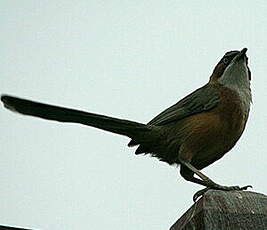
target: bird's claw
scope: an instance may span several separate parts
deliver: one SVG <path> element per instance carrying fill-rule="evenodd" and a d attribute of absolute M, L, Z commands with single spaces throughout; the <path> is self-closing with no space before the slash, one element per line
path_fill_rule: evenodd
<path fill-rule="evenodd" d="M 253 188 L 253 186 L 251 185 L 246 185 L 248 186 L 244 186 L 239 189 L 242 190 L 247 190 L 249 188 Z"/>
<path fill-rule="evenodd" d="M 202 196 L 210 189 L 212 188 L 207 188 L 209 187 L 202 189 L 196 192 L 193 196 L 193 201 L 196 202 L 198 198 Z"/>
<path fill-rule="evenodd" d="M 196 192 L 193 197 L 193 201 L 196 202 L 198 198 L 204 195 L 208 190 L 212 189 L 226 191 L 240 191 L 247 190 L 249 188 L 254 188 L 250 185 L 245 186 L 241 187 L 237 186 L 228 186 L 230 187 L 225 186 L 217 187 L 218 188 L 214 187 L 215 188 L 211 187 L 207 187 Z"/>

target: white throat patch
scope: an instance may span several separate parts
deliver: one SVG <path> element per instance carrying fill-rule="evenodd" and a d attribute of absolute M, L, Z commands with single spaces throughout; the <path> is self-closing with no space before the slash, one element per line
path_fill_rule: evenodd
<path fill-rule="evenodd" d="M 233 60 L 225 70 L 223 74 L 219 79 L 219 83 L 220 83 L 224 86 L 229 88 L 235 91 L 239 94 L 242 105 L 244 112 L 248 115 L 250 109 L 250 105 L 252 101 L 252 97 L 251 93 L 249 76 L 248 69 L 247 65 L 243 59 L 237 61 Z"/>

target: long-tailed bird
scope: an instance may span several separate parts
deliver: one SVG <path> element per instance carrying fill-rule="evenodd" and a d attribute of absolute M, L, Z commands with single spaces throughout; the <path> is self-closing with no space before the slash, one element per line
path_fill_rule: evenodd
<path fill-rule="evenodd" d="M 240 186 L 223 186 L 216 183 L 199 171 L 221 158 L 234 146 L 241 136 L 245 128 L 250 110 L 250 106 L 252 99 L 250 86 L 251 74 L 248 64 L 248 59 L 246 55 L 247 47 L 239 51 L 230 51 L 225 54 L 215 67 L 211 75 L 208 83 L 187 96 L 162 112 L 146 124 L 111 117 L 67 108 L 45 104 L 6 95 L 2 95 L 1 99 L 5 107 L 11 110 L 19 113 L 56 121 L 78 123 L 101 129 L 118 134 L 128 136 L 131 140 L 127 146 L 138 146 L 135 154 L 149 154 L 154 157 L 171 165 L 180 165 L 180 172 L 183 178 L 190 181 L 207 187 L 194 195 L 194 200 L 209 188 L 224 190 L 243 190 L 250 186 L 238 187 Z"/>

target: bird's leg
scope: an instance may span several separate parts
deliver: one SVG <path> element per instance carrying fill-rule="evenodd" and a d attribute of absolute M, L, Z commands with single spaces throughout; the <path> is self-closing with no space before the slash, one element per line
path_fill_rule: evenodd
<path fill-rule="evenodd" d="M 212 180 L 197 169 L 194 166 L 187 162 L 182 160 L 180 160 L 181 164 L 191 171 L 193 174 L 192 173 L 192 178 L 187 178 L 189 179 L 193 179 L 189 181 L 196 183 L 209 187 L 212 185 L 216 184 L 216 183 L 212 181 Z M 194 177 L 194 173 L 198 175 L 202 180 L 199 179 Z"/>
<path fill-rule="evenodd" d="M 208 177 L 201 172 L 188 162 L 181 160 L 180 159 L 181 167 L 181 174 L 186 180 L 211 188 L 218 188 L 224 189 L 222 188 L 227 186 L 222 186 L 214 182 Z M 199 179 L 195 177 L 194 176 L 195 173 L 200 179 Z"/>
<path fill-rule="evenodd" d="M 205 193 L 207 190 L 212 189 L 229 191 L 234 190 L 245 190 L 250 187 L 253 187 L 250 185 L 242 187 L 236 186 L 223 186 L 218 184 L 214 182 L 208 177 L 202 173 L 192 165 L 186 161 L 180 160 L 181 166 L 181 174 L 186 180 L 208 187 L 199 191 L 194 195 L 193 199 L 195 202 L 197 198 Z M 201 179 L 194 177 L 194 174 L 198 174 L 196 175 L 201 178 Z"/>

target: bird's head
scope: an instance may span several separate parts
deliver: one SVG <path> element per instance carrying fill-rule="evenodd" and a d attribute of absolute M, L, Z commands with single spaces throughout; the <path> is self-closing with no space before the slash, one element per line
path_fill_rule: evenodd
<path fill-rule="evenodd" d="M 250 70 L 248 66 L 248 58 L 246 55 L 247 48 L 244 48 L 240 51 L 230 51 L 226 53 L 225 54 L 215 67 L 210 79 L 209 83 L 220 83 L 224 85 L 235 84 L 243 83 L 249 86 L 249 85 L 251 78 L 251 74 Z"/>

